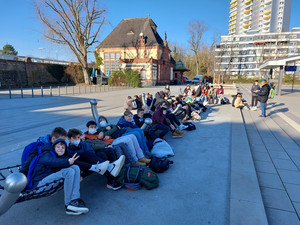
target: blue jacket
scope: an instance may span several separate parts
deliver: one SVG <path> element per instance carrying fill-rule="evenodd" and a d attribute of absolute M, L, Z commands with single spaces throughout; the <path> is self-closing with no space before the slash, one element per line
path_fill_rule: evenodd
<path fill-rule="evenodd" d="M 46 148 L 40 157 L 39 161 L 38 161 L 34 171 L 34 174 L 32 179 L 33 187 L 36 187 L 40 181 L 51 174 L 56 172 L 63 168 L 70 166 L 68 159 L 70 158 L 65 155 L 64 155 L 60 157 L 57 156 L 54 151 L 52 147 L 51 149 L 46 150 Z M 54 152 L 55 156 L 54 158 L 53 154 Z M 49 152 L 52 151 L 53 153 Z"/>
<path fill-rule="evenodd" d="M 92 153 L 96 152 L 94 150 L 88 143 L 84 142 L 81 141 L 79 145 L 77 146 L 73 145 L 70 143 L 68 147 L 68 156 L 70 157 L 74 157 L 72 156 L 76 153 L 79 155 L 87 151 L 94 152 Z"/>
<path fill-rule="evenodd" d="M 123 115 L 119 120 L 117 124 L 119 127 L 124 128 L 139 128 L 139 126 L 138 126 L 132 122 L 129 122 L 123 118 L 125 117 Z"/>
<path fill-rule="evenodd" d="M 142 117 L 143 118 L 139 117 L 136 113 L 133 117 L 133 119 L 135 123 L 138 127 L 142 127 L 143 123 L 144 124 L 145 119 L 146 118 Z"/>

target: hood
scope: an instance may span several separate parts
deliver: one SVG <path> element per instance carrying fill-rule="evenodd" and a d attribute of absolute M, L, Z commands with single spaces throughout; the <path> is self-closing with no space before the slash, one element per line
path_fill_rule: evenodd
<path fill-rule="evenodd" d="M 51 143 L 51 138 L 50 134 L 47 134 L 47 135 L 39 137 L 38 140 L 43 143 L 45 144 L 50 143 Z"/>
<path fill-rule="evenodd" d="M 50 151 L 52 151 L 57 155 L 55 152 L 54 147 L 56 144 L 60 142 L 64 144 L 65 146 L 65 154 L 64 152 L 63 156 L 66 156 L 68 152 L 67 145 L 67 144 L 64 139 L 59 139 L 55 140 L 52 144 L 52 150 Z"/>
<path fill-rule="evenodd" d="M 101 128 L 99 123 L 99 119 L 102 118 L 104 118 L 108 124 L 108 121 L 106 117 L 102 115 L 98 115 L 96 119 L 97 127 L 100 128 Z"/>

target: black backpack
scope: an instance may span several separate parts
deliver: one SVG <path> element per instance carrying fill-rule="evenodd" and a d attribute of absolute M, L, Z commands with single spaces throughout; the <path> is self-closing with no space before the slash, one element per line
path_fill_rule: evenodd
<path fill-rule="evenodd" d="M 189 126 L 183 130 L 191 131 L 196 129 L 196 126 L 191 122 L 184 122 L 182 123 L 186 126 Z"/>
<path fill-rule="evenodd" d="M 167 170 L 168 170 L 170 164 L 173 164 L 173 161 L 170 160 L 165 158 L 160 158 L 153 156 L 151 158 L 151 163 L 150 161 L 149 167 L 150 169 L 157 173 L 161 173 Z"/>

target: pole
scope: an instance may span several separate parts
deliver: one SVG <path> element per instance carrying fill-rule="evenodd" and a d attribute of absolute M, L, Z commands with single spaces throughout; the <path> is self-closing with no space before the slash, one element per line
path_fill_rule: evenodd
<path fill-rule="evenodd" d="M 9 86 L 9 98 L 11 99 L 12 98 L 11 93 L 11 86 Z"/>
<path fill-rule="evenodd" d="M 32 99 L 34 96 L 34 90 L 32 85 Z"/>
<path fill-rule="evenodd" d="M 294 70 L 293 78 L 292 89 L 292 94 L 294 89 L 295 76 L 295 72 Z"/>
<path fill-rule="evenodd" d="M 50 96 L 52 96 L 52 86 L 50 86 Z"/>
<path fill-rule="evenodd" d="M 277 93 L 280 97 L 281 95 L 282 81 L 283 73 L 284 69 L 283 66 L 280 66 L 279 78 L 277 79 L 279 79 L 278 82 L 278 91 Z"/>
<path fill-rule="evenodd" d="M 41 86 L 41 95 L 43 98 L 43 86 Z"/>
<path fill-rule="evenodd" d="M 67 94 L 67 86 L 66 84 L 65 88 L 66 96 Z"/>
<path fill-rule="evenodd" d="M 23 98 L 23 89 L 21 85 L 21 98 Z"/>
<path fill-rule="evenodd" d="M 58 96 L 60 96 L 60 86 L 58 86 Z"/>

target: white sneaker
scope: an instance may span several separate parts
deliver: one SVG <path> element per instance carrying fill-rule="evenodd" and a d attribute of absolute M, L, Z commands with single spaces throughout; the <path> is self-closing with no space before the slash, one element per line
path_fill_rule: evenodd
<path fill-rule="evenodd" d="M 104 161 L 106 162 L 98 163 L 97 162 L 96 169 L 97 171 L 96 172 L 102 175 L 107 171 L 109 165 L 109 161 Z"/>
<path fill-rule="evenodd" d="M 184 130 L 185 129 L 189 127 L 183 124 L 179 124 L 181 125 L 178 127 L 180 130 Z"/>
<path fill-rule="evenodd" d="M 119 159 L 111 163 L 110 166 L 109 172 L 110 172 L 112 176 L 117 177 L 119 175 L 121 168 L 122 168 L 125 161 L 125 157 L 123 154 Z"/>
<path fill-rule="evenodd" d="M 208 103 L 208 101 L 204 101 L 203 104 L 205 107 Z"/>

